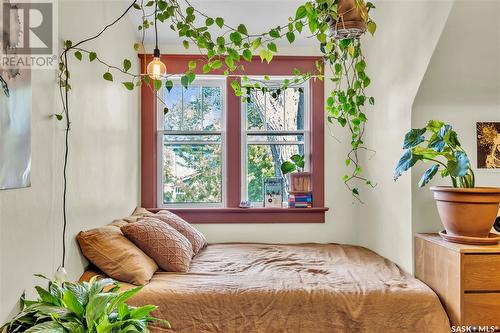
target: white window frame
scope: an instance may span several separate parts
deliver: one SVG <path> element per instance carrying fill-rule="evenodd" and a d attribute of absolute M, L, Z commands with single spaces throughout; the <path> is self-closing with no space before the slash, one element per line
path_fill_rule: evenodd
<path fill-rule="evenodd" d="M 206 131 L 164 130 L 164 114 L 163 110 L 164 106 L 161 102 L 157 102 L 157 129 L 156 133 L 157 139 L 157 207 L 162 208 L 220 208 L 225 207 L 227 201 L 226 198 L 227 193 L 226 178 L 227 157 L 226 132 L 227 99 L 226 82 L 226 76 L 213 75 L 209 76 L 197 76 L 194 85 L 206 87 L 221 87 L 221 129 L 218 131 Z M 176 135 L 220 135 L 221 139 L 220 146 L 221 144 L 221 203 L 163 203 L 163 196 L 163 138 L 165 134 Z M 211 143 L 203 141 L 187 141 L 171 142 L 182 144 L 198 144 L 202 145 Z M 176 85 L 181 85 L 180 76 L 177 76 L 168 78 Z M 163 93 L 165 87 L 164 84 L 162 88 L 158 93 Z"/>
<path fill-rule="evenodd" d="M 300 84 L 295 85 L 291 83 L 289 87 L 303 88 L 304 97 L 304 130 L 277 131 L 259 130 L 247 130 L 247 114 L 246 101 L 242 101 L 241 106 L 241 199 L 247 201 L 248 199 L 248 187 L 247 176 L 248 172 L 247 149 L 248 144 L 253 142 L 248 140 L 249 134 L 254 134 L 265 135 L 269 134 L 276 135 L 303 135 L 304 139 L 304 161 L 305 159 L 304 171 L 309 171 L 311 160 L 310 153 L 311 149 L 310 132 L 311 134 L 310 123 L 311 106 L 310 99 L 310 89 L 309 80 Z M 270 76 L 269 82 L 276 82 L 278 83 L 288 79 L 293 83 L 293 76 Z M 264 77 L 260 76 L 249 76 L 249 81 L 255 80 L 264 81 Z M 301 144 L 297 141 L 287 141 L 285 144 L 293 145 L 294 144 Z M 260 206 L 262 202 L 251 202 L 252 206 Z M 262 141 L 261 144 L 267 144 L 270 142 Z"/>

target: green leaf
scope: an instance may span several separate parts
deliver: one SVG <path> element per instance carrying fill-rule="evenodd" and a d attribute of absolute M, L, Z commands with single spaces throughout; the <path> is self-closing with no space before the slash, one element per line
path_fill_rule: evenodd
<path fill-rule="evenodd" d="M 287 32 L 286 34 L 287 40 L 290 42 L 288 43 L 293 43 L 295 40 L 295 34 L 292 32 Z"/>
<path fill-rule="evenodd" d="M 38 286 L 35 287 L 35 288 L 39 296 L 42 301 L 48 304 L 57 306 L 61 304 L 60 303 L 58 299 L 53 295 L 51 294 L 46 290 Z"/>
<path fill-rule="evenodd" d="M 224 19 L 220 17 L 217 17 L 215 21 L 217 26 L 220 28 L 222 28 L 224 25 Z"/>
<path fill-rule="evenodd" d="M 246 26 L 244 24 L 240 24 L 237 28 L 238 32 L 245 35 L 248 35 L 248 32 Z"/>
<path fill-rule="evenodd" d="M 403 149 L 409 149 L 414 147 L 425 141 L 425 139 L 424 135 L 426 131 L 426 127 L 422 129 L 413 129 L 408 132 L 405 136 L 403 145 Z"/>
<path fill-rule="evenodd" d="M 208 17 L 205 21 L 206 26 L 210 26 L 214 24 L 214 19 L 209 17 L 209 19 Z"/>
<path fill-rule="evenodd" d="M 457 151 L 452 155 L 454 155 L 454 159 L 452 159 L 448 160 L 447 167 L 449 174 L 453 177 L 464 177 L 467 173 L 469 169 L 469 159 L 465 152 Z"/>
<path fill-rule="evenodd" d="M 160 80 L 155 79 L 153 82 L 154 86 L 154 88 L 157 92 L 158 91 L 161 89 L 162 85 L 162 81 Z"/>
<path fill-rule="evenodd" d="M 295 163 L 300 163 L 298 162 L 304 161 L 304 157 L 303 155 L 295 154 L 291 156 L 290 159 L 292 161 Z"/>
<path fill-rule="evenodd" d="M 138 51 L 140 44 L 138 43 L 134 43 L 133 47 L 135 51 Z"/>
<path fill-rule="evenodd" d="M 64 293 L 63 298 L 64 305 L 70 310 L 74 313 L 80 318 L 82 318 L 85 310 L 83 306 L 79 301 L 75 295 L 70 290 L 66 290 Z"/>
<path fill-rule="evenodd" d="M 109 72 L 107 72 L 103 74 L 103 78 L 108 81 L 113 81 L 113 77 L 111 73 Z"/>
<path fill-rule="evenodd" d="M 66 332 L 63 326 L 58 323 L 54 321 L 49 321 L 47 322 L 43 322 L 39 324 L 33 326 L 24 331 L 26 333 L 64 333 Z"/>
<path fill-rule="evenodd" d="M 124 59 L 123 62 L 123 68 L 126 73 L 131 67 L 131 61 L 128 59 Z"/>
<path fill-rule="evenodd" d="M 188 64 L 188 68 L 189 70 L 193 70 L 196 69 L 197 65 L 196 61 L 192 60 L 190 60 Z"/>
<path fill-rule="evenodd" d="M 281 170 L 284 175 L 287 174 L 296 170 L 296 165 L 293 163 L 289 161 L 286 161 L 281 164 Z"/>
<path fill-rule="evenodd" d="M 270 29 L 269 35 L 274 38 L 280 38 L 280 33 L 278 29 L 272 29 L 271 31 Z"/>
<path fill-rule="evenodd" d="M 426 126 L 428 130 L 434 133 L 438 133 L 439 131 L 445 124 L 441 121 L 434 120 L 430 120 L 427 124 L 427 126 Z"/>
<path fill-rule="evenodd" d="M 251 62 L 252 58 L 252 53 L 249 49 L 245 49 L 242 54 L 243 57 L 246 61 Z"/>
<path fill-rule="evenodd" d="M 185 88 L 187 88 L 189 84 L 189 80 L 187 76 L 185 75 L 184 74 L 181 78 L 181 85 Z"/>
<path fill-rule="evenodd" d="M 144 317 L 148 317 L 150 313 L 156 309 L 157 309 L 157 306 L 151 305 L 146 305 L 134 309 L 131 311 L 130 312 L 130 317 L 133 319 L 143 319 Z"/>
<path fill-rule="evenodd" d="M 214 69 L 218 69 L 222 67 L 222 63 L 221 60 L 217 59 L 218 60 L 214 60 L 214 62 L 212 64 L 212 68 Z"/>
<path fill-rule="evenodd" d="M 295 27 L 298 32 L 301 33 L 303 28 L 303 23 L 301 21 L 297 21 L 295 24 Z"/>
<path fill-rule="evenodd" d="M 412 151 L 411 149 L 407 149 L 399 161 L 396 167 L 394 176 L 394 180 L 397 180 L 404 172 L 408 170 L 415 165 L 416 162 L 422 158 L 418 155 L 413 155 Z"/>
<path fill-rule="evenodd" d="M 122 83 L 125 87 L 125 88 L 129 90 L 133 90 L 134 88 L 134 83 L 132 82 L 122 82 Z"/>
<path fill-rule="evenodd" d="M 429 183 L 430 181 L 435 175 L 439 169 L 439 165 L 437 164 L 424 171 L 426 172 L 422 175 L 422 176 L 418 184 L 419 187 L 423 187 Z"/>
<path fill-rule="evenodd" d="M 261 38 L 257 38 L 252 42 L 252 46 L 253 50 L 256 50 L 261 44 L 262 39 Z"/>
<path fill-rule="evenodd" d="M 63 118 L 64 117 L 60 114 L 55 114 L 56 119 L 59 121 L 61 121 Z"/>
<path fill-rule="evenodd" d="M 355 196 L 359 196 L 360 192 L 359 194 L 359 189 L 358 188 L 354 188 L 353 187 L 352 192 Z"/>
<path fill-rule="evenodd" d="M 188 49 L 189 47 L 189 42 L 186 40 L 185 40 L 182 42 L 185 49 Z"/>
<path fill-rule="evenodd" d="M 367 24 L 367 28 L 368 32 L 372 35 L 374 35 L 375 32 L 377 27 L 376 23 L 373 21 L 369 21 Z"/>
<path fill-rule="evenodd" d="M 230 39 L 234 44 L 238 46 L 241 45 L 242 39 L 242 37 L 240 33 L 235 31 L 236 32 L 232 32 L 229 37 Z"/>
<path fill-rule="evenodd" d="M 75 58 L 76 58 L 81 61 L 82 59 L 82 53 L 80 51 L 76 51 L 74 54 Z"/>
<path fill-rule="evenodd" d="M 434 150 L 435 149 L 421 147 L 417 146 L 412 149 L 412 153 L 419 156 L 423 159 L 433 159 L 440 155 L 440 153 Z"/>
<path fill-rule="evenodd" d="M 89 55 L 89 61 L 91 62 L 93 61 L 97 58 L 97 54 L 94 52 L 90 52 Z"/>
<path fill-rule="evenodd" d="M 67 40 L 66 39 L 65 44 L 66 49 L 68 49 L 72 47 L 72 42 L 71 40 Z"/>
<path fill-rule="evenodd" d="M 305 6 L 302 5 L 297 8 L 295 16 L 295 20 L 299 20 L 306 17 L 307 15 L 307 11 L 305 7 Z"/>
<path fill-rule="evenodd" d="M 277 47 L 275 43 L 271 42 L 267 44 L 268 49 L 271 51 L 276 53 L 277 51 Z"/>

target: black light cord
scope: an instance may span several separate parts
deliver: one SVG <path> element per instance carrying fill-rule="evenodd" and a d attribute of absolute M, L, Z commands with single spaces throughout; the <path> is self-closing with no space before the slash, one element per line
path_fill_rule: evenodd
<path fill-rule="evenodd" d="M 67 172 L 69 152 L 69 136 L 71 121 L 70 123 L 69 110 L 69 100 L 68 96 L 69 90 L 68 88 L 69 84 L 69 75 L 65 75 L 65 95 L 63 103 L 65 118 L 66 118 L 65 137 L 64 166 L 63 164 L 63 220 L 62 243 L 62 262 L 61 267 L 65 268 L 66 252 L 66 242 L 67 220 L 67 195 L 68 181 Z M 111 23 L 105 26 L 99 33 L 92 37 L 85 39 L 66 49 L 63 52 L 65 66 L 65 70 L 69 72 L 67 52 L 85 43 L 98 38 L 109 28 L 122 19 L 133 7 L 138 0 L 134 0 L 120 16 Z M 156 17 L 155 19 L 155 29 L 156 27 Z"/>
<path fill-rule="evenodd" d="M 155 57 L 158 52 L 159 54 L 158 42 L 158 38 L 157 21 L 157 7 L 158 1 L 156 1 L 155 4 L 155 39 L 155 46 L 154 55 Z M 160 56 L 158 53 L 158 57 Z"/>

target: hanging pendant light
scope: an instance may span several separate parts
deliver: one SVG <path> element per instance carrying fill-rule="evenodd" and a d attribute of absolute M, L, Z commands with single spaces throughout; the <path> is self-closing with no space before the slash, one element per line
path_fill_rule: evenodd
<path fill-rule="evenodd" d="M 153 59 L 147 66 L 146 70 L 151 79 L 158 80 L 162 79 L 162 78 L 166 73 L 166 66 L 161 60 L 160 55 L 161 57 L 160 51 L 158 47 L 158 42 L 157 19 L 157 3 L 156 1 L 155 12 L 155 20 L 154 24 L 155 28 L 155 47 L 153 55 Z"/>

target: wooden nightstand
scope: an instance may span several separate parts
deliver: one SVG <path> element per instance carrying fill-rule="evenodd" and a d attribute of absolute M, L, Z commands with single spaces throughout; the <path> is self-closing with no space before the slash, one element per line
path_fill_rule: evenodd
<path fill-rule="evenodd" d="M 478 326 L 500 326 L 500 245 L 480 246 L 455 244 L 444 241 L 438 234 L 417 234 L 415 244 L 415 267 L 416 277 L 428 285 L 437 293 L 447 312 L 452 325 L 459 326 L 469 325 Z"/>

